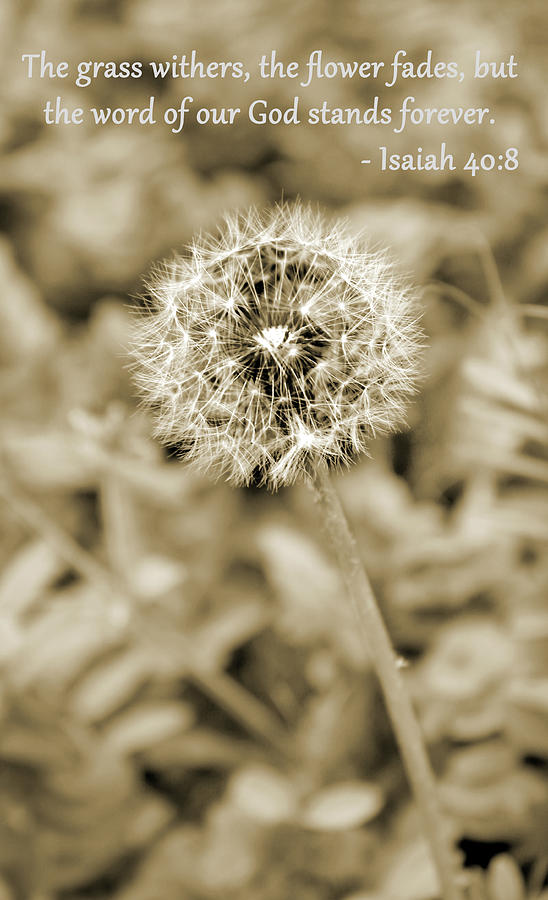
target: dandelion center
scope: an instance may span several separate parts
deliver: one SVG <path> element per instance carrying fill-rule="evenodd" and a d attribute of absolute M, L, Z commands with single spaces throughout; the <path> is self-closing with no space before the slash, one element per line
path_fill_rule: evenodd
<path fill-rule="evenodd" d="M 281 348 L 283 344 L 288 344 L 294 339 L 294 335 L 288 332 L 288 327 L 281 325 L 264 328 L 260 334 L 255 335 L 256 342 L 263 348 L 268 351 L 273 353 L 277 349 Z"/>

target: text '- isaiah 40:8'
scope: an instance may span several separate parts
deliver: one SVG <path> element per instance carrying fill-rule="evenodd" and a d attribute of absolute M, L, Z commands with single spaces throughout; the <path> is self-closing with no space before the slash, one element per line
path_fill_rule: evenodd
<path fill-rule="evenodd" d="M 486 153 L 482 155 L 472 151 L 465 158 L 460 159 L 448 150 L 446 142 L 442 142 L 438 150 L 434 152 L 424 152 L 422 147 L 403 153 L 392 153 L 389 147 L 383 146 L 378 147 L 379 155 L 378 160 L 368 159 L 361 160 L 362 164 L 378 163 L 375 167 L 381 172 L 440 172 L 460 170 L 469 174 L 473 177 L 482 172 L 515 172 L 519 166 L 519 150 L 515 147 L 510 147 L 499 153 Z"/>

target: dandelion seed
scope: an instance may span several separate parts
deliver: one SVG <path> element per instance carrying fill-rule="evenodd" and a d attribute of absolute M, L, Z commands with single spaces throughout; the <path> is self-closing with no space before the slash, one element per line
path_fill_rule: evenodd
<path fill-rule="evenodd" d="M 294 482 L 301 474 L 312 475 L 320 460 L 332 465 L 347 464 L 357 453 L 366 452 L 373 437 L 401 426 L 407 401 L 415 388 L 421 336 L 412 294 L 392 273 L 383 253 L 369 251 L 339 224 L 328 225 L 310 208 L 299 204 L 277 206 L 263 214 L 252 210 L 243 215 L 227 217 L 217 236 L 197 240 L 186 255 L 159 267 L 148 282 L 149 299 L 135 326 L 134 348 L 136 378 L 145 399 L 155 408 L 157 437 L 171 444 L 180 444 L 186 459 L 235 484 L 263 484 L 272 489 Z"/>

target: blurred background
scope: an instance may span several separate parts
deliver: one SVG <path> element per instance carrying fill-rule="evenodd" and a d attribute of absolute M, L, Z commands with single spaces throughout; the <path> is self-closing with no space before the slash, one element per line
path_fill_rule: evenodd
<path fill-rule="evenodd" d="M 152 441 L 148 414 L 139 409 L 127 369 L 128 307 L 152 261 L 182 247 L 197 230 L 213 228 L 224 210 L 300 197 L 320 204 L 391 248 L 397 265 L 423 287 L 424 323 L 429 336 L 424 382 L 404 434 L 381 441 L 337 482 L 415 699 L 456 841 L 473 878 L 476 900 L 521 900 L 541 896 L 548 866 L 548 427 L 546 418 L 548 291 L 548 116 L 546 100 L 548 12 L 543 2 L 340 0 L 193 2 L 188 0 L 4 0 L 1 8 L 0 235 L 0 496 L 0 899 L 14 900 L 433 900 L 435 879 L 374 676 L 343 609 L 341 585 L 307 488 L 271 494 L 210 484 Z M 87 89 L 26 78 L 20 54 L 46 49 L 50 60 L 160 60 L 196 49 L 200 60 L 255 60 L 274 47 L 282 60 L 305 60 L 319 47 L 327 60 L 390 59 L 400 47 L 419 63 L 432 48 L 437 59 L 468 61 L 479 48 L 486 59 L 518 58 L 520 78 L 510 81 L 423 82 L 413 90 L 337 80 L 317 82 L 306 91 L 307 104 L 366 108 L 376 92 L 385 106 L 414 93 L 425 106 L 491 106 L 498 122 L 494 128 L 414 128 L 399 135 L 373 127 L 256 127 L 243 118 L 234 129 L 188 126 L 176 137 L 166 127 L 46 127 L 41 123 L 44 100 L 61 94 L 68 105 L 142 106 L 154 92 L 165 107 L 189 93 L 203 106 L 245 106 L 256 96 L 284 108 L 297 92 L 290 81 L 165 82 L 98 79 Z M 520 147 L 520 170 L 510 173 L 378 173 L 358 163 L 386 142 L 398 153 L 410 147 L 437 148 L 442 140 L 460 157 Z"/>

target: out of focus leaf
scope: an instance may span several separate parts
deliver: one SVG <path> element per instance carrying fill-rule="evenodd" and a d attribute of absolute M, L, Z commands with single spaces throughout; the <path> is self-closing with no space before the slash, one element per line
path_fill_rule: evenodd
<path fill-rule="evenodd" d="M 262 752 L 253 743 L 234 738 L 203 728 L 193 728 L 192 730 L 156 743 L 142 754 L 145 766 L 158 769 L 187 767 L 192 768 L 237 768 L 248 760 L 260 758 Z"/>
<path fill-rule="evenodd" d="M 377 892 L 364 892 L 360 891 L 360 892 L 345 896 L 342 900 L 387 900 L 383 897 Z"/>
<path fill-rule="evenodd" d="M 256 602 L 246 602 L 237 604 L 212 616 L 205 624 L 193 631 L 193 643 L 202 648 L 202 658 L 207 667 L 216 670 L 223 668 L 234 649 L 259 633 L 270 623 L 271 615 L 265 607 Z"/>
<path fill-rule="evenodd" d="M 334 831 L 355 828 L 364 824 L 375 818 L 384 806 L 384 797 L 381 788 L 374 783 L 369 783 L 358 781 L 350 781 L 332 785 L 323 789 L 311 797 L 306 804 L 300 816 L 301 823 L 308 828 L 321 831 Z"/>
<path fill-rule="evenodd" d="M 394 900 L 422 900 L 439 896 L 439 885 L 436 871 L 432 859 L 429 846 L 424 839 L 418 839 L 407 845 L 400 851 L 390 867 L 390 871 L 383 884 L 382 896 Z"/>
<path fill-rule="evenodd" d="M 508 720 L 507 729 L 511 740 L 522 752 L 548 758 L 548 677 L 530 678 L 521 677 L 512 680 L 509 687 L 508 700 Z"/>
<path fill-rule="evenodd" d="M 41 596 L 56 578 L 62 574 L 65 564 L 54 551 L 49 543 L 41 540 L 35 540 L 24 545 L 4 568 L 0 576 L 0 609 L 3 615 L 21 616 L 39 600 Z"/>
<path fill-rule="evenodd" d="M 445 776 L 453 783 L 469 787 L 478 787 L 498 781 L 506 775 L 511 773 L 516 765 L 517 760 L 515 752 L 504 739 L 501 738 L 469 745 L 452 753 Z"/>
<path fill-rule="evenodd" d="M 521 872 L 513 858 L 507 854 L 499 854 L 491 861 L 487 876 L 487 887 L 489 894 L 489 900 L 526 900 L 526 891 Z"/>
<path fill-rule="evenodd" d="M 441 205 L 426 204 L 416 199 L 404 198 L 390 202 L 368 203 L 347 208 L 347 214 L 353 227 L 358 231 L 364 230 L 389 247 L 404 269 L 415 273 L 415 277 L 424 279 L 430 276 L 449 249 L 447 234 L 451 235 L 452 249 L 473 245 L 474 234 L 470 227 L 473 220 L 469 213 Z"/>
<path fill-rule="evenodd" d="M 452 783 L 449 779 L 445 780 L 440 787 L 440 795 L 449 814 L 458 820 L 463 833 L 475 840 L 486 841 L 501 841 L 510 842 L 524 839 L 527 833 L 529 823 L 548 802 L 548 786 L 545 779 L 536 771 L 523 767 L 505 774 L 503 778 L 480 787 L 476 785 L 466 787 Z"/>
<path fill-rule="evenodd" d="M 68 808 L 80 804 L 83 815 L 85 808 L 91 807 L 95 799 L 101 802 L 120 804 L 125 796 L 129 795 L 134 785 L 134 773 L 127 761 L 110 752 L 103 746 L 94 742 L 90 748 L 87 756 L 77 759 L 70 765 L 61 766 L 47 772 L 43 783 L 46 796 L 55 798 Z"/>
<path fill-rule="evenodd" d="M 124 713 L 120 714 L 104 733 L 104 738 L 110 752 L 121 755 L 139 753 L 147 749 L 152 745 L 191 727 L 194 721 L 194 714 L 191 707 L 181 702 L 157 702 L 152 701 L 140 703 Z"/>
<path fill-rule="evenodd" d="M 297 807 L 297 798 L 295 789 L 289 778 L 269 767 L 252 764 L 235 773 L 231 779 L 229 793 L 230 800 L 244 813 L 257 822 L 272 825 L 290 820 L 295 814 Z"/>
<path fill-rule="evenodd" d="M 136 561 L 130 574 L 131 582 L 134 591 L 141 597 L 145 599 L 152 599 L 175 589 L 183 584 L 187 575 L 186 568 L 179 563 L 166 557 L 149 555 Z"/>
<path fill-rule="evenodd" d="M 539 398 L 534 386 L 529 381 L 513 372 L 510 364 L 505 370 L 491 360 L 473 357 L 468 359 L 464 370 L 464 374 L 476 391 L 488 396 L 493 401 L 499 401 L 507 405 L 514 405 L 520 413 L 520 418 L 516 421 L 511 415 L 508 420 L 512 424 L 517 421 L 528 424 L 534 429 L 533 433 L 545 433 L 545 427 L 540 420 L 531 419 L 524 415 L 524 411 L 530 412 L 537 412 L 539 408 Z"/>
<path fill-rule="evenodd" d="M 96 722 L 110 715 L 131 699 L 138 689 L 153 672 L 154 664 L 150 655 L 137 646 L 133 646 L 99 663 L 85 676 L 72 693 L 70 701 L 70 710 L 79 721 Z"/>
<path fill-rule="evenodd" d="M 76 750 L 72 744 L 66 742 L 57 732 L 41 734 L 38 725 L 33 729 L 13 725 L 5 730 L 0 740 L 0 759 L 18 764 L 22 766 L 49 767 L 60 767 L 73 760 Z"/>
<path fill-rule="evenodd" d="M 3 361 L 28 360 L 50 352 L 60 340 L 61 332 L 60 322 L 41 300 L 39 293 L 31 280 L 25 277 L 16 265 L 11 248 L 6 239 L 0 241 L 0 283 L 2 287 L 0 294 L 0 357 Z"/>
<path fill-rule="evenodd" d="M 13 669 L 13 682 L 21 688 L 34 683 L 44 689 L 46 685 L 56 692 L 63 690 L 85 665 L 108 649 L 120 645 L 124 640 L 124 622 L 118 624 L 114 615 L 115 602 L 109 598 L 109 605 L 103 605 L 95 591 L 87 585 L 80 585 L 64 593 L 62 599 L 58 596 L 50 598 L 48 608 L 26 628 L 24 644 L 20 647 Z"/>
<path fill-rule="evenodd" d="M 125 844 L 128 849 L 134 850 L 149 844 L 170 825 L 175 817 L 175 808 L 168 803 L 166 799 L 155 795 L 146 794 L 139 802 L 131 817 L 125 839 Z"/>
<path fill-rule="evenodd" d="M 439 728 L 450 737 L 461 740 L 470 740 L 489 737 L 503 728 L 505 716 L 504 697 L 504 679 L 514 654 L 514 649 L 509 635 L 491 619 L 476 617 L 463 619 L 446 626 L 440 633 L 434 647 L 421 664 L 417 674 L 417 695 L 423 704 L 428 697 L 428 717 L 424 726 L 430 731 L 429 719 L 433 728 Z"/>
<path fill-rule="evenodd" d="M 38 489 L 86 490 L 91 488 L 97 484 L 99 468 L 98 461 L 91 452 L 86 451 L 82 439 L 72 432 L 55 429 L 44 430 L 38 433 L 33 430 L 11 429 L 2 437 L 2 447 L 11 468 L 20 483 Z"/>
<path fill-rule="evenodd" d="M 276 620 L 276 626 L 290 643 L 309 644 L 322 640 L 333 643 L 348 663 L 361 669 L 368 664 L 368 655 L 358 636 L 346 604 L 339 601 L 339 596 L 345 589 L 337 573 L 313 542 L 301 533 L 288 525 L 262 525 L 257 540 L 268 576 L 276 591 L 280 605 L 280 613 Z"/>

